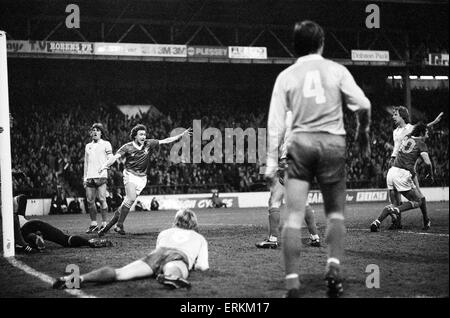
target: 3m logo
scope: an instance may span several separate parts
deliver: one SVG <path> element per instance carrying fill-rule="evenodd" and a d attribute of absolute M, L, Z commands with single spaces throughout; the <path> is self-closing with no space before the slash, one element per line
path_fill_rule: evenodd
<path fill-rule="evenodd" d="M 375 202 L 386 201 L 387 199 L 387 191 L 368 191 L 366 192 L 358 192 L 357 195 L 356 201 L 359 202 Z"/>

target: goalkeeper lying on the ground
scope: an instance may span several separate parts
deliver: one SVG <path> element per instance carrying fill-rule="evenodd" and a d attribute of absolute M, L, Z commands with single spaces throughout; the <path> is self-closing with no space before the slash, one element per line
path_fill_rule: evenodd
<path fill-rule="evenodd" d="M 111 242 L 105 239 L 88 239 L 80 236 L 72 235 L 67 235 L 57 228 L 43 221 L 35 219 L 29 220 L 25 219 L 25 214 L 27 203 L 27 197 L 22 194 L 13 198 L 14 220 L 14 235 L 16 251 L 20 252 L 31 253 L 42 251 L 45 247 L 45 240 L 51 241 L 65 247 L 76 247 L 87 246 L 95 248 L 112 246 Z"/>

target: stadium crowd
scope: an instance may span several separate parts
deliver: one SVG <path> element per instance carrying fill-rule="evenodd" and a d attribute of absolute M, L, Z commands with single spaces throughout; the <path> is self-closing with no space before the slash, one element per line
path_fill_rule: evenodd
<path fill-rule="evenodd" d="M 243 101 L 225 94 L 218 96 L 211 93 L 185 90 L 179 92 L 170 102 L 158 107 L 164 112 L 159 115 L 142 114 L 129 118 L 116 108 L 122 92 L 110 96 L 110 100 L 88 104 L 83 100 L 72 99 L 61 102 L 54 98 L 39 103 L 25 102 L 11 106 L 14 122 L 12 134 L 12 156 L 13 168 L 24 173 L 14 180 L 14 190 L 34 196 L 52 197 L 58 187 L 63 187 L 68 196 L 82 196 L 84 192 L 82 178 L 83 173 L 84 145 L 90 141 L 89 128 L 94 122 L 101 122 L 107 129 L 114 153 L 119 146 L 129 141 L 129 131 L 136 123 L 144 123 L 149 129 L 149 137 L 159 139 L 167 138 L 175 127 L 192 127 L 193 119 L 200 119 L 202 128 L 215 127 L 221 131 L 223 142 L 225 128 L 266 127 L 267 109 L 252 106 L 261 102 L 252 96 Z M 258 163 L 230 164 L 185 163 L 173 164 L 170 160 L 170 146 L 161 146 L 158 153 L 154 153 L 148 175 L 148 185 L 142 194 L 209 192 L 211 188 L 217 188 L 221 192 L 266 190 L 266 186 Z M 352 146 L 355 126 L 354 117 L 346 110 L 345 120 L 350 128 L 348 135 L 348 158 L 347 163 L 348 187 L 355 188 L 375 187 L 384 188 L 391 150 L 393 123 L 388 109 L 380 106 L 390 104 L 374 96 L 371 131 L 372 153 L 370 161 L 364 161 Z M 431 133 L 428 143 L 437 178 L 434 183 L 424 179 L 419 166 L 420 183 L 424 186 L 448 186 L 448 126 L 446 114 L 443 120 Z M 448 90 L 426 91 L 417 89 L 413 93 L 413 106 L 417 113 L 413 113 L 413 123 L 419 119 L 430 122 L 443 108 L 442 100 L 448 99 Z M 109 188 L 111 198 L 123 185 L 122 176 L 123 162 L 119 160 L 109 171 Z M 401 91 L 393 92 L 392 96 L 401 96 Z M 250 107 L 245 107 L 251 100 L 254 104 Z M 203 140 L 201 144 L 206 145 L 210 140 Z"/>

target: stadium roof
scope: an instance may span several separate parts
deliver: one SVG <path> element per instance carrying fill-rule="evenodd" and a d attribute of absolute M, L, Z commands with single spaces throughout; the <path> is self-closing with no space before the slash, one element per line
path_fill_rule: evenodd
<path fill-rule="evenodd" d="M 188 24 L 192 22 L 217 22 L 233 24 L 261 24 L 290 25 L 301 19 L 312 19 L 328 27 L 346 27 L 357 28 L 364 27 L 364 22 L 367 15 L 364 8 L 370 3 L 376 3 L 380 6 L 382 23 L 388 29 L 401 29 L 420 30 L 422 26 L 448 25 L 448 1 L 404 0 L 381 0 L 375 1 L 355 0 L 220 0 L 80 0 L 76 2 L 79 6 L 82 18 L 114 19 L 118 21 L 125 19 L 140 19 L 163 20 Z M 56 16 L 65 16 L 65 6 L 74 1 L 56 1 L 42 0 L 26 1 L 2 0 L 0 4 L 0 14 L 1 18 L 16 17 L 25 17 L 39 19 Z"/>
<path fill-rule="evenodd" d="M 393 60 L 408 60 L 404 53 L 412 48 L 429 49 L 434 52 L 448 50 L 448 1 L 401 0 L 221 0 L 80 0 L 76 2 L 80 7 L 81 29 L 69 29 L 65 28 L 66 5 L 73 1 L 53 1 L 43 0 L 27 1 L 2 0 L 0 4 L 0 29 L 7 31 L 8 39 L 21 40 L 45 40 L 103 42 L 146 43 L 228 46 L 236 45 L 249 46 L 267 46 L 270 56 L 285 57 L 292 57 L 291 46 L 291 34 L 294 23 L 300 20 L 307 19 L 315 20 L 325 27 L 327 34 L 326 56 L 334 58 L 348 58 L 350 49 L 390 50 Z M 369 3 L 377 3 L 380 8 L 381 29 L 367 29 L 365 21 L 368 14 L 365 9 Z"/>

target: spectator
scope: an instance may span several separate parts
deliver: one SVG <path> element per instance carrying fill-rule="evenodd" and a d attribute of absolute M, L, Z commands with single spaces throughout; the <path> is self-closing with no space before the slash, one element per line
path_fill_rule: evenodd
<path fill-rule="evenodd" d="M 74 198 L 69 204 L 68 209 L 68 213 L 75 214 L 81 214 L 82 212 L 81 206 L 79 201 L 78 197 L 74 197 Z"/>
<path fill-rule="evenodd" d="M 150 207 L 151 211 L 158 211 L 159 209 L 159 202 L 155 199 L 157 198 L 153 197 L 151 202 L 151 206 Z"/>

